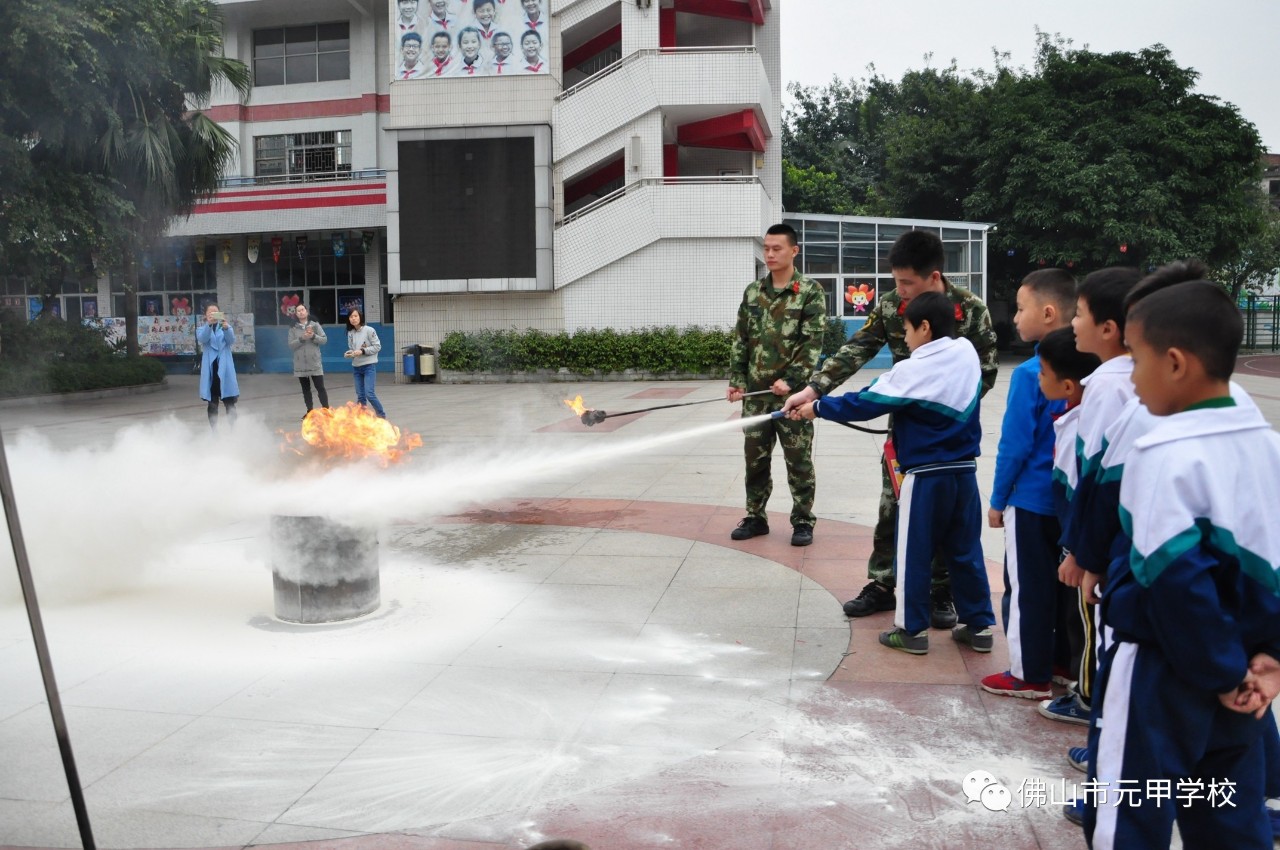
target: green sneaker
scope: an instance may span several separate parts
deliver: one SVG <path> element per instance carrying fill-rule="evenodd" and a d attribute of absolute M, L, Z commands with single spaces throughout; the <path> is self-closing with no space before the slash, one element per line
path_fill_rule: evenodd
<path fill-rule="evenodd" d="M 969 645 L 975 652 L 988 653 L 992 651 L 994 643 L 993 634 L 989 627 L 974 631 L 967 625 L 960 625 L 952 631 L 953 640 L 959 643 Z"/>
<path fill-rule="evenodd" d="M 928 630 L 921 631 L 913 635 L 900 627 L 879 634 L 879 642 L 884 646 L 917 655 L 927 654 L 929 646 Z"/>

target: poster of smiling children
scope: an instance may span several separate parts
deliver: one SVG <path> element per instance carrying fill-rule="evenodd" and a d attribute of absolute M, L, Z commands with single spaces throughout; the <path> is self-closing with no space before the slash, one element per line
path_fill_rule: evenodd
<path fill-rule="evenodd" d="M 393 80 L 547 74 L 548 0 L 390 0 L 392 7 L 392 54 L 396 59 Z"/>

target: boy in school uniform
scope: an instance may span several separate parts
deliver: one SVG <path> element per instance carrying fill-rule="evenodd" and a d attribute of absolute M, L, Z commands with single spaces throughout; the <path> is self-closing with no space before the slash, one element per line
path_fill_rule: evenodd
<path fill-rule="evenodd" d="M 959 624 L 952 632 L 953 639 L 980 652 L 992 651 L 994 618 L 980 538 L 982 505 L 976 482 L 976 463 L 981 437 L 979 411 L 983 374 L 979 355 L 970 340 L 956 337 L 955 305 L 946 294 L 928 291 L 913 298 L 905 311 L 906 342 L 912 354 L 861 391 L 804 403 L 790 413 L 791 418 L 821 418 L 843 422 L 873 419 L 889 413 L 894 415 L 894 444 L 904 475 L 900 491 L 895 558 L 897 593 L 894 629 L 879 634 L 881 645 L 919 656 L 928 652 L 931 601 L 930 590 L 933 555 L 938 552 L 951 571 L 952 587 Z"/>
<path fill-rule="evenodd" d="M 1074 589 L 1081 588 L 1086 570 L 1076 561 L 1077 533 L 1082 520 L 1094 508 L 1091 503 L 1098 465 L 1104 448 L 1104 431 L 1134 395 L 1129 375 L 1133 366 L 1124 345 L 1124 299 L 1139 280 L 1138 270 L 1128 267 L 1113 267 L 1095 271 L 1087 276 L 1079 289 L 1076 315 L 1071 321 L 1079 351 L 1097 355 L 1101 362 L 1097 370 L 1083 381 L 1085 387 L 1078 417 L 1077 457 L 1079 477 L 1062 532 L 1061 541 L 1066 553 L 1058 571 L 1060 581 Z M 1048 718 L 1087 725 L 1094 674 L 1096 670 L 1094 608 L 1080 596 L 1080 608 L 1085 630 L 1084 650 L 1076 691 L 1041 703 L 1038 710 Z M 1101 572 L 1106 566 L 1102 564 L 1089 564 L 1094 571 Z"/>
<path fill-rule="evenodd" d="M 1264 809 L 1264 722 L 1252 712 L 1264 707 L 1251 698 L 1258 675 L 1250 666 L 1261 658 L 1280 659 L 1280 529 L 1259 506 L 1280 502 L 1280 439 L 1253 405 L 1239 403 L 1229 381 L 1244 329 L 1239 312 L 1221 287 L 1203 280 L 1172 285 L 1143 297 L 1129 309 L 1125 337 L 1133 359 L 1132 380 L 1138 398 L 1157 422 L 1131 441 L 1119 490 L 1119 518 L 1131 546 L 1127 557 L 1111 561 L 1102 601 L 1103 618 L 1111 632 L 1099 673 L 1095 722 L 1090 730 L 1091 776 L 1100 787 L 1138 787 L 1139 798 L 1085 808 L 1085 836 L 1096 850 L 1168 848 L 1175 819 L 1185 848 L 1271 848 L 1272 836 Z M 1176 789 L 1158 806 L 1148 790 L 1159 781 Z M 1175 790 L 1197 782 L 1205 792 L 1196 800 Z M 1214 786 L 1231 799 L 1211 799 Z"/>
<path fill-rule="evenodd" d="M 981 679 L 981 689 L 991 693 L 1029 699 L 1052 697 L 1057 603 L 1061 529 L 1054 510 L 1052 487 L 1053 474 L 1054 420 L 1066 407 L 1062 401 L 1050 401 L 1040 389 L 1039 342 L 1051 331 L 1068 328 L 1076 308 L 1076 280 L 1068 271 L 1054 268 L 1035 271 L 1026 276 L 1017 292 L 1014 325 L 1023 341 L 1036 343 L 1036 353 L 1013 371 L 1001 430 L 988 518 L 990 527 L 1005 529 L 1004 593 L 1002 599 L 1002 613 L 1008 642 L 1010 669 Z"/>

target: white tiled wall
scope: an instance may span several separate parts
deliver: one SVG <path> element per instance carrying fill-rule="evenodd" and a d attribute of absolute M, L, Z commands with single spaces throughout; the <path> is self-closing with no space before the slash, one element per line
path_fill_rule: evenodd
<path fill-rule="evenodd" d="M 536 329 L 549 332 L 564 330 L 562 297 L 556 292 L 479 294 L 457 296 L 443 295 L 400 295 L 395 300 L 396 341 L 401 345 L 418 344 L 438 346 L 446 334 L 454 330 L 467 331 L 495 328 Z"/>

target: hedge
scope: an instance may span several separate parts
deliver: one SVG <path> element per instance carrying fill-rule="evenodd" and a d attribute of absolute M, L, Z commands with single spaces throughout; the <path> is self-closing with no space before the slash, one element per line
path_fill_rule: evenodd
<path fill-rule="evenodd" d="M 732 331 L 689 326 L 682 329 L 671 327 L 653 327 L 627 331 L 589 329 L 570 334 L 566 332 L 548 333 L 537 330 L 485 330 L 470 332 L 454 331 L 445 336 L 438 353 L 440 367 L 446 370 L 468 372 L 532 372 L 537 370 L 565 368 L 575 373 L 620 372 L 630 369 L 658 374 L 723 374 L 727 372 L 732 344 Z M 829 319 L 825 328 L 823 353 L 829 355 L 839 348 L 845 340 L 842 323 L 837 319 Z"/>
<path fill-rule="evenodd" d="M 100 331 L 56 318 L 43 318 L 30 322 L 23 317 L 7 311 L 0 314 L 0 398 L 93 390 L 158 383 L 164 379 L 165 369 L 162 363 L 146 357 L 127 357 L 108 344 Z"/>

